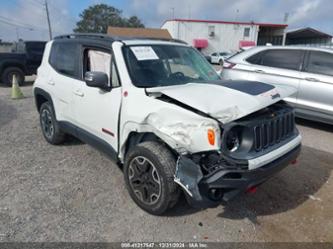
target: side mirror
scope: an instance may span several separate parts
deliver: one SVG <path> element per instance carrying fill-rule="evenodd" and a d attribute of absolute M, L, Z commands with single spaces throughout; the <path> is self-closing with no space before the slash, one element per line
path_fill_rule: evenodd
<path fill-rule="evenodd" d="M 109 85 L 108 81 L 108 76 L 106 73 L 100 72 L 86 72 L 85 75 L 85 81 L 87 86 L 92 87 L 99 88 L 105 90 L 110 90 L 111 88 Z"/>

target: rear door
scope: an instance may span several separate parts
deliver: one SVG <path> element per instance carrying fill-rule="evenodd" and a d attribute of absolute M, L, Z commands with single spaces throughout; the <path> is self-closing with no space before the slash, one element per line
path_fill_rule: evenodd
<path fill-rule="evenodd" d="M 49 63 L 51 67 L 49 71 L 49 74 L 45 76 L 47 81 L 47 86 L 48 90 L 52 95 L 53 102 L 56 113 L 57 120 L 64 120 L 72 122 L 73 120 L 73 105 L 72 91 L 74 86 L 76 82 L 80 82 L 79 77 L 79 65 L 77 60 L 79 56 L 79 47 L 77 43 L 70 41 L 54 41 L 52 45 Z"/>
<path fill-rule="evenodd" d="M 304 69 L 301 75 L 302 78 L 297 102 L 299 107 L 305 112 L 311 112 L 311 114 L 316 116 L 325 115 L 329 115 L 331 119 L 333 119 L 331 115 L 333 115 L 333 54 L 328 52 L 320 51 L 309 51 L 308 55 L 306 58 L 306 64 Z"/>
<path fill-rule="evenodd" d="M 304 55 L 304 51 L 296 49 L 268 49 L 248 58 L 247 61 L 253 65 L 249 69 L 248 80 L 264 82 L 264 83 L 291 86 L 299 89 L 301 74 L 300 70 L 302 66 Z M 284 100 L 288 101 L 291 105 L 296 106 L 297 102 L 297 92 Z"/>

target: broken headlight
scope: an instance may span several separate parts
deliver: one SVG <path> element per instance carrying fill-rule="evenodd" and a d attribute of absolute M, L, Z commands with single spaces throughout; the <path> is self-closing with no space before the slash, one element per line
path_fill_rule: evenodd
<path fill-rule="evenodd" d="M 225 131 L 222 138 L 222 150 L 226 152 L 226 153 L 237 157 L 237 155 L 241 157 L 245 154 L 249 152 L 251 150 L 253 142 L 253 137 L 251 132 L 249 128 L 248 128 L 244 126 L 236 125 L 226 130 Z"/>
<path fill-rule="evenodd" d="M 235 129 L 230 131 L 229 131 L 226 138 L 226 147 L 228 151 L 233 152 L 237 151 L 239 148 L 241 140 L 241 133 Z"/>

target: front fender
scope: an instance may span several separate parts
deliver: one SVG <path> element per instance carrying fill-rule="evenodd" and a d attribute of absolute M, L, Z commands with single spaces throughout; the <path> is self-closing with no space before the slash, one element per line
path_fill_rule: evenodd
<path fill-rule="evenodd" d="M 148 114 L 140 123 L 131 121 L 124 123 L 121 133 L 120 159 L 123 160 L 125 149 L 126 140 L 131 132 L 143 133 L 148 132 L 152 133 L 163 140 L 169 146 L 180 154 L 184 155 L 185 154 L 216 150 L 220 150 L 220 129 L 217 122 L 211 119 L 199 116 L 188 116 L 184 113 L 178 112 L 172 109 L 162 108 L 161 110 Z M 209 144 L 207 135 L 208 129 L 213 129 L 216 135 L 214 145 Z"/>

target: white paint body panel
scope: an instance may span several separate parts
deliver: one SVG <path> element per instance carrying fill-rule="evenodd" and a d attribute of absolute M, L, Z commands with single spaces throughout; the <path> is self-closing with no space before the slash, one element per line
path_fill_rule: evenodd
<path fill-rule="evenodd" d="M 219 151 L 221 142 L 219 121 L 225 123 L 238 119 L 272 104 L 291 94 L 296 90 L 291 87 L 278 86 L 270 92 L 255 96 L 251 95 L 222 86 L 210 84 L 191 83 L 183 85 L 145 89 L 136 87 L 132 84 L 122 52 L 123 42 L 113 42 L 112 47 L 122 86 L 108 92 L 86 86 L 85 82 L 58 74 L 48 63 L 48 59 L 52 42 L 49 42 L 46 47 L 42 64 L 38 71 L 38 76 L 34 86 L 42 89 L 49 93 L 54 103 L 57 120 L 70 122 L 95 135 L 110 144 L 118 154 L 120 160 L 124 161 L 125 144 L 131 132 L 152 132 L 180 154 L 194 153 L 208 151 Z M 156 99 L 160 94 L 164 94 L 211 116 L 213 118 L 205 117 L 177 105 Z M 163 44 L 187 46 L 178 43 L 159 41 L 141 41 L 131 40 L 126 42 L 129 45 Z M 216 136 L 214 145 L 209 144 L 207 136 L 208 129 L 214 129 Z M 114 138 L 103 133 L 101 128 L 106 128 L 115 134 Z M 271 95 L 278 92 L 281 96 L 272 100 Z M 49 84 L 51 79 L 55 84 Z"/>

